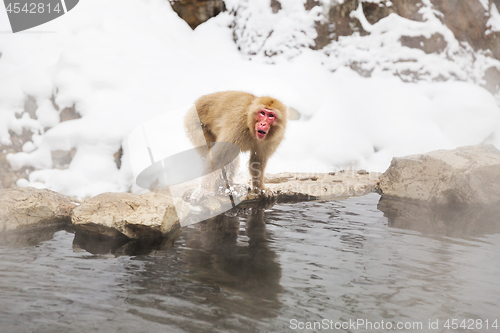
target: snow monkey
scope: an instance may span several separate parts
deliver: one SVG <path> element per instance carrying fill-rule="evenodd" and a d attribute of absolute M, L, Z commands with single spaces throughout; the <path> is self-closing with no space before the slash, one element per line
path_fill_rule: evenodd
<path fill-rule="evenodd" d="M 210 94 L 200 97 L 189 111 L 185 119 L 185 126 L 189 138 L 195 147 L 205 146 L 211 142 L 227 142 L 237 144 L 242 152 L 250 151 L 249 169 L 252 179 L 252 189 L 257 193 L 265 189 L 264 184 L 264 171 L 268 160 L 283 139 L 288 117 L 286 107 L 278 100 L 268 96 L 258 97 L 252 94 L 238 91 L 224 91 Z M 237 168 L 237 162 L 229 166 L 227 172 L 231 180 Z"/>

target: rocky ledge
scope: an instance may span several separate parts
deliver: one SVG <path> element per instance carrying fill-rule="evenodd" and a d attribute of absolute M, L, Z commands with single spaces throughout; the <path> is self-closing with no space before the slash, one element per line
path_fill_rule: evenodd
<path fill-rule="evenodd" d="M 500 151 L 492 146 L 482 145 L 457 148 L 453 150 L 441 150 L 419 155 L 395 158 L 387 171 L 383 174 L 349 170 L 326 174 L 283 173 L 266 177 L 267 190 L 264 196 L 249 193 L 237 207 L 251 207 L 263 202 L 279 203 L 322 199 L 331 200 L 363 195 L 377 191 L 383 194 L 378 208 L 385 212 L 393 225 L 418 225 L 422 219 L 418 212 L 428 212 L 423 219 L 433 225 L 455 223 L 460 216 L 480 215 L 488 218 L 488 224 L 483 227 L 491 230 L 490 224 L 496 228 L 500 198 Z M 3 236 L 30 228 L 60 223 L 71 223 L 75 228 L 89 235 L 98 235 L 112 239 L 161 239 L 179 229 L 179 223 L 193 212 L 193 206 L 181 198 L 172 198 L 168 191 L 157 191 L 141 195 L 128 193 L 105 193 L 85 200 L 78 206 L 65 196 L 49 190 L 40 190 L 32 188 L 15 188 L 0 191 L 0 231 Z"/>
<path fill-rule="evenodd" d="M 29 227 L 33 228 L 53 223 L 70 222 L 76 229 L 89 234 L 95 234 L 110 238 L 138 239 L 163 237 L 179 227 L 179 220 L 183 220 L 190 211 L 190 205 L 178 198 L 172 198 L 167 191 L 157 191 L 141 195 L 128 193 L 105 193 L 86 199 L 78 206 L 65 196 L 49 190 L 40 190 L 33 188 L 14 188 L 16 189 L 0 190 L 0 201 L 5 204 L 0 209 L 0 226 L 2 231 L 19 231 Z M 265 197 L 250 193 L 239 205 L 245 207 L 258 204 L 263 201 L 270 202 L 287 202 L 309 200 L 343 198 L 362 195 L 376 190 L 379 174 L 353 170 L 326 174 L 284 173 L 267 177 L 268 187 Z"/>
<path fill-rule="evenodd" d="M 277 203 L 314 200 L 331 200 L 363 195 L 377 191 L 380 173 L 372 172 L 371 173 L 364 170 L 342 170 L 337 172 L 323 173 L 282 173 L 266 177 L 266 186 L 269 196 L 276 199 Z M 249 203 L 260 199 L 258 195 L 249 194 L 243 203 Z"/>
<path fill-rule="evenodd" d="M 441 205 L 452 205 L 475 204 L 487 205 L 500 203 L 500 151 L 491 145 L 464 146 L 453 150 L 439 150 L 423 154 L 394 158 L 389 168 L 380 178 L 380 188 L 384 196 L 388 197 L 425 202 Z"/>
<path fill-rule="evenodd" d="M 491 145 L 479 145 L 462 147 L 452 150 L 441 150 L 419 155 L 415 155 L 393 159 L 390 168 L 380 177 L 380 189 L 383 195 L 378 204 L 378 209 L 388 218 L 390 227 L 404 228 L 430 234 L 465 238 L 471 236 L 496 233 L 500 232 L 500 151 Z"/>

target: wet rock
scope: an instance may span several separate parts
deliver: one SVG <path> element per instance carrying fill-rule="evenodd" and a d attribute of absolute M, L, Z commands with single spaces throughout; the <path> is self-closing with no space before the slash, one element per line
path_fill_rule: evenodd
<path fill-rule="evenodd" d="M 266 191 L 263 196 L 258 196 L 250 192 L 245 201 L 256 201 L 263 198 L 268 199 L 274 199 L 278 202 L 303 201 L 321 199 L 333 199 L 344 198 L 363 195 L 376 191 L 377 189 L 380 174 L 373 172 L 360 172 L 353 170 L 343 170 L 343 172 L 317 173 L 282 173 L 275 175 L 266 177 Z"/>
<path fill-rule="evenodd" d="M 179 225 L 179 219 L 172 198 L 168 193 L 158 191 L 140 195 L 128 193 L 106 193 L 84 200 L 81 205 L 75 208 L 71 215 L 71 219 L 74 226 L 89 233 L 101 234 L 110 237 L 120 237 L 124 236 L 128 238 L 135 239 L 157 237 L 163 237 Z M 182 207 L 182 202 L 177 202 L 178 199 L 173 199 Z M 181 209 L 182 212 L 186 211 Z"/>
<path fill-rule="evenodd" d="M 415 155 L 393 159 L 389 168 L 380 178 L 380 188 L 384 196 L 424 201 L 445 205 L 476 204 L 492 204 L 500 202 L 500 151 L 491 145 L 472 146 L 460 147 L 454 150 L 440 150 L 420 155 Z"/>
<path fill-rule="evenodd" d="M 16 188 L 0 190 L 0 226 L 0 231 L 4 232 L 7 231 L 19 230 L 46 225 L 69 222 L 70 213 L 75 206 L 68 197 L 53 191 L 46 189 L 38 189 L 28 187 L 24 188 Z"/>

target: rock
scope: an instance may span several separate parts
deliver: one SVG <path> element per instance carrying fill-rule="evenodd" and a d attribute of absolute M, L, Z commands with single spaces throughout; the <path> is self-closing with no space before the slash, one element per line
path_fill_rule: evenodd
<path fill-rule="evenodd" d="M 485 83 L 484 87 L 493 94 L 495 94 L 500 91 L 500 70 L 495 67 L 490 67 L 485 71 L 484 78 Z"/>
<path fill-rule="evenodd" d="M 23 151 L 22 146 L 30 141 L 31 143 L 33 132 L 24 128 L 19 134 L 11 130 L 9 130 L 11 144 L 5 145 L 0 144 L 0 189 L 5 188 L 10 188 L 15 186 L 18 179 L 27 177 L 28 174 L 32 172 L 35 169 L 31 167 L 24 167 L 17 169 L 12 168 L 7 158 L 8 155 L 18 153 Z"/>
<path fill-rule="evenodd" d="M 174 206 L 174 202 L 169 194 L 165 192 L 158 191 L 141 195 L 126 193 L 106 193 L 84 200 L 82 204 L 74 209 L 71 215 L 71 220 L 74 226 L 87 232 L 105 235 L 105 236 L 114 237 L 124 236 L 128 238 L 135 239 L 151 237 L 163 237 L 178 225 L 179 219 L 177 212 Z M 183 207 L 182 199 L 176 199 L 176 203 Z M 182 212 L 186 211 L 181 209 Z"/>
<path fill-rule="evenodd" d="M 80 113 L 76 110 L 76 106 L 74 103 L 72 107 L 67 107 L 60 111 L 59 115 L 60 117 L 60 121 L 63 122 L 78 119 L 82 118 L 81 117 Z M 53 101 L 54 105 L 57 110 L 60 108 L 56 105 L 54 99 Z"/>
<path fill-rule="evenodd" d="M 63 150 L 55 150 L 51 151 L 52 163 L 52 168 L 56 169 L 67 169 L 72 160 L 76 153 L 76 148 L 70 148 L 72 149 L 67 151 Z"/>
<path fill-rule="evenodd" d="M 453 150 L 440 150 L 420 155 L 415 155 L 393 159 L 389 168 L 380 178 L 380 188 L 384 196 L 425 201 L 441 204 L 491 204 L 500 202 L 500 151 L 491 145 L 464 146 Z"/>
<path fill-rule="evenodd" d="M 467 42 L 475 50 L 481 49 L 491 51 L 494 58 L 500 59 L 500 33 L 497 31 L 486 32 L 491 29 L 488 22 L 490 15 L 481 1 L 466 1 L 444 0 L 432 0 L 434 9 L 444 14 L 442 17 L 442 21 L 453 33 L 458 40 Z"/>
<path fill-rule="evenodd" d="M 380 173 L 370 172 L 360 172 L 352 170 L 342 170 L 341 172 L 319 173 L 282 173 L 266 177 L 266 194 L 260 197 L 249 193 L 245 201 L 254 201 L 274 199 L 278 202 L 303 201 L 321 199 L 336 199 L 364 195 L 376 191 Z"/>
<path fill-rule="evenodd" d="M 274 184 L 283 183 L 288 181 L 293 178 L 293 179 L 297 178 L 293 175 L 289 175 L 285 177 L 281 177 L 269 176 L 265 178 L 265 183 L 268 184 Z"/>
<path fill-rule="evenodd" d="M 442 35 L 438 33 L 435 33 L 428 38 L 421 36 L 401 36 L 400 41 L 401 45 L 411 48 L 417 48 L 423 50 L 427 54 L 436 53 L 440 53 L 444 51 L 447 46 L 447 43 Z"/>
<path fill-rule="evenodd" d="M 211 18 L 216 16 L 220 13 L 226 10 L 225 4 L 223 0 L 202 1 L 194 0 L 169 0 L 173 10 L 194 30 L 197 26 Z"/>
<path fill-rule="evenodd" d="M 9 142 L 0 144 L 0 189 L 15 187 L 19 179 L 27 179 L 30 173 L 36 170 L 34 166 L 23 166 L 11 165 L 11 159 L 9 162 L 9 155 L 14 157 L 17 153 L 26 152 L 32 152 L 37 149 L 32 139 L 34 134 L 43 136 L 51 127 L 47 127 L 43 129 L 27 128 L 24 127 L 15 131 L 9 129 Z M 77 149 L 73 148 L 68 151 L 56 150 L 51 152 L 51 155 L 53 163 L 52 168 L 67 169 Z M 27 115 L 32 119 L 37 120 L 37 111 L 39 106 L 35 97 L 28 95 L 25 100 L 22 112 L 16 114 L 16 118 L 21 118 Z M 72 107 L 63 109 L 60 113 L 60 122 L 81 118 L 81 115 L 76 111 L 75 104 Z M 55 102 L 55 96 L 52 96 L 51 101 L 55 110 L 59 110 L 59 106 Z M 28 151 L 25 147 L 31 147 Z"/>
<path fill-rule="evenodd" d="M 68 197 L 53 191 L 46 189 L 37 189 L 30 187 L 24 188 L 16 188 L 0 190 L 0 226 L 0 231 L 9 231 L 18 230 L 52 224 L 69 222 L 70 212 L 76 205 L 70 201 Z"/>

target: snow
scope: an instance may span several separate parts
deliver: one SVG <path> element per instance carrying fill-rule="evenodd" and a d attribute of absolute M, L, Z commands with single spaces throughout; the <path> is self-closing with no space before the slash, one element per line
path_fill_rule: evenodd
<path fill-rule="evenodd" d="M 272 59 L 267 56 L 272 55 L 286 55 L 287 58 L 293 57 L 300 53 L 300 48 L 314 45 L 314 39 L 318 36 L 314 27 L 314 22 L 320 20 L 322 16 L 321 7 L 315 7 L 310 11 L 306 11 L 304 5 L 304 1 L 281 1 L 281 8 L 277 13 L 273 13 L 268 0 L 257 0 L 245 1 L 229 2 L 229 9 L 236 12 L 236 16 L 234 28 L 234 38 L 242 53 L 251 56 L 249 57 L 258 56 L 273 63 Z"/>
<path fill-rule="evenodd" d="M 500 31 L 500 14 L 497 7 L 495 6 L 491 6 L 490 13 L 490 18 L 488 19 L 487 26 L 488 27 L 490 28 L 490 31 L 494 31 L 496 32 Z"/>
<path fill-rule="evenodd" d="M 329 56 L 324 62 L 329 69 L 334 71 L 341 67 L 353 65 L 374 76 L 399 76 L 405 81 L 415 81 L 415 72 L 419 79 L 428 81 L 457 79 L 478 84 L 483 83 L 485 71 L 490 67 L 494 67 L 500 70 L 500 62 L 492 57 L 485 51 L 474 52 L 466 42 L 458 42 L 449 28 L 442 24 L 439 18 L 442 14 L 434 9 L 430 1 L 426 0 L 419 11 L 423 15 L 424 22 L 413 21 L 399 16 L 393 13 L 372 25 L 368 22 L 364 15 L 361 4 L 351 13 L 351 17 L 358 19 L 364 30 L 371 33 L 366 36 L 354 35 L 346 37 L 340 37 L 338 43 L 332 43 L 326 47 L 326 52 Z M 422 36 L 428 39 L 434 35 L 442 37 L 446 43 L 446 48 L 440 53 L 434 53 L 426 54 L 423 50 L 401 46 L 400 39 L 404 36 L 413 37 Z M 490 22 L 498 22 L 492 18 Z"/>
<path fill-rule="evenodd" d="M 266 1 L 228 1 L 228 9 L 240 8 L 235 18 L 230 12 L 224 12 L 193 30 L 172 11 L 167 0 L 112 0 L 108 1 L 86 0 L 61 17 L 24 33 L 0 34 L 0 144 L 10 145 L 9 130 L 21 135 L 23 128 L 35 133 L 30 141 L 21 152 L 7 156 L 14 169 L 31 166 L 37 170 L 17 182 L 18 186 L 47 187 L 80 199 L 104 192 L 141 191 L 134 183 L 134 177 L 150 164 L 149 156 L 130 144 L 129 135 L 144 122 L 153 137 L 155 161 L 187 148 L 182 123 L 185 111 L 200 95 L 223 90 L 243 90 L 260 95 L 267 94 L 280 99 L 303 114 L 299 121 L 290 121 L 285 140 L 268 164 L 268 172 L 294 171 L 327 172 L 347 168 L 361 168 L 373 171 L 385 171 L 393 157 L 464 145 L 491 143 L 500 148 L 500 109 L 494 96 L 477 85 L 488 66 L 500 67 L 498 61 L 457 42 L 450 30 L 442 25 L 430 5 L 422 8 L 425 22 L 413 22 L 393 14 L 372 25 L 363 23 L 371 35 L 346 37 L 318 52 L 308 49 L 315 37 L 314 22 L 322 16 L 319 11 L 306 12 L 300 1 L 282 1 L 282 10 L 273 14 Z M 439 32 L 448 44 L 442 54 L 426 54 L 422 51 L 401 46 L 399 40 L 402 35 L 429 37 Z M 76 149 L 76 154 L 67 169 L 53 169 L 51 151 Z M 83 118 L 59 123 L 58 111 L 74 105 Z M 35 120 L 23 113 L 26 96 L 35 98 L 38 107 Z M 405 82 L 400 79 L 409 68 L 421 75 L 419 82 Z M 365 78 L 348 68 L 354 63 L 371 72 L 371 78 Z M 121 169 L 115 164 L 114 155 L 122 146 L 123 152 Z M 7 17 L 0 11 L 0 29 L 8 30 Z M 364 14 L 359 9 L 353 14 L 363 21 Z M 437 76 L 451 80 L 444 82 L 432 82 Z M 266 52 L 277 53 L 267 58 Z M 241 162 L 242 173 L 247 167 Z"/>

